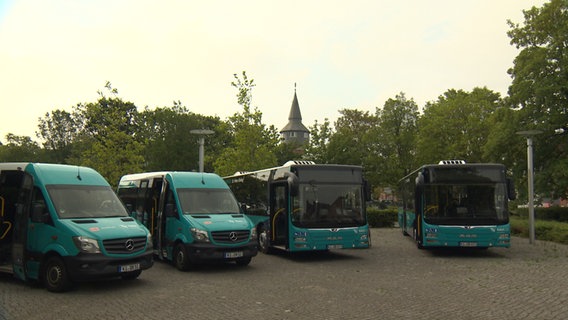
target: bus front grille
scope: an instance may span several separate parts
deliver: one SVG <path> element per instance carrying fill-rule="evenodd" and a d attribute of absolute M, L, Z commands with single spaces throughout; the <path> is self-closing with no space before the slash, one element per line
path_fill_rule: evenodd
<path fill-rule="evenodd" d="M 127 238 L 104 240 L 103 243 L 104 247 L 107 252 L 113 254 L 128 254 L 140 251 L 144 249 L 146 245 L 146 237 L 139 237 L 135 238 Z"/>
<path fill-rule="evenodd" d="M 250 231 L 248 230 L 238 230 L 234 231 L 216 231 L 211 233 L 212 235 L 213 240 L 218 243 L 236 243 L 246 241 L 248 241 L 250 233 Z"/>

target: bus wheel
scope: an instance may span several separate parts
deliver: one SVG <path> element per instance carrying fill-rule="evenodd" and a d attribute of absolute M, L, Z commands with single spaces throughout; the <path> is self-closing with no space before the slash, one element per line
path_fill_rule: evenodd
<path fill-rule="evenodd" d="M 267 230 L 263 227 L 262 226 L 258 235 L 258 242 L 259 250 L 265 254 L 269 254 L 270 252 L 270 243 L 269 236 Z"/>
<path fill-rule="evenodd" d="M 185 246 L 181 243 L 179 243 L 175 246 L 174 250 L 173 259 L 173 263 L 176 268 L 181 271 L 187 271 L 190 267 L 190 261 Z"/>
<path fill-rule="evenodd" d="M 252 259 L 251 257 L 246 257 L 248 258 L 242 258 L 238 259 L 235 261 L 238 266 L 246 266 L 250 263 Z"/>
<path fill-rule="evenodd" d="M 121 275 L 121 278 L 124 280 L 133 280 L 137 279 L 140 275 L 142 271 L 143 270 L 137 270 L 135 271 L 126 273 L 126 274 Z"/>
<path fill-rule="evenodd" d="M 43 281 L 44 285 L 48 291 L 53 292 L 63 292 L 68 290 L 72 287 L 72 283 L 68 276 L 66 268 L 64 263 L 61 258 L 57 257 L 50 257 L 46 262 L 45 267 L 43 273 Z"/>

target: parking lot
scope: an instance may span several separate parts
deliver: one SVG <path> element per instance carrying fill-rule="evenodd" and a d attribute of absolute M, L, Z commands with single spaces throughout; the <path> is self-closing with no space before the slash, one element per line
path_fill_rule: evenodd
<path fill-rule="evenodd" d="M 293 255 L 284 253 L 269 255 L 259 254 L 248 267 L 238 267 L 233 264 L 202 266 L 190 272 L 180 272 L 170 265 L 157 261 L 151 269 L 143 272 L 139 279 L 132 281 L 110 280 L 78 285 L 73 291 L 61 294 L 50 293 L 41 287 L 25 284 L 6 275 L 0 276 L 0 319 L 201 319 L 445 319 L 566 319 L 568 313 L 568 246 L 538 241 L 536 245 L 530 245 L 527 239 L 513 238 L 511 249 L 492 249 L 480 251 L 460 251 L 450 250 L 432 251 L 418 250 L 410 239 L 402 236 L 398 229 L 372 229 L 373 248 L 366 250 L 343 250 L 326 253 Z"/>

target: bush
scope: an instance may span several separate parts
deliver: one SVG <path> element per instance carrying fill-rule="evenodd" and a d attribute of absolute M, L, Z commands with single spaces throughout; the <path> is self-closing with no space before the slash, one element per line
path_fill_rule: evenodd
<path fill-rule="evenodd" d="M 398 212 L 396 208 L 378 209 L 379 208 L 367 207 L 367 214 L 369 226 L 375 228 L 393 228 L 397 219 Z"/>
<path fill-rule="evenodd" d="M 538 240 L 550 241 L 564 244 L 568 244 L 568 223 L 542 220 L 535 220 L 535 238 Z M 510 221 L 511 225 L 511 234 L 516 236 L 529 237 L 529 225 L 528 220 L 517 217 L 511 217 Z"/>
<path fill-rule="evenodd" d="M 541 207 L 535 207 L 535 218 L 539 220 L 547 220 L 563 222 L 568 222 L 568 208 L 564 207 L 551 207 L 547 208 Z M 526 219 L 528 218 L 528 208 L 516 208 L 512 213 L 512 214 L 520 217 Z"/>

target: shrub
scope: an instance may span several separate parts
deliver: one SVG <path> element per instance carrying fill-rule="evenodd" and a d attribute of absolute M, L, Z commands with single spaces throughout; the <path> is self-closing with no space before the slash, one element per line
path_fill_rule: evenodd
<path fill-rule="evenodd" d="M 397 220 L 397 209 L 395 208 L 380 209 L 376 208 L 368 207 L 367 210 L 367 214 L 369 226 L 375 228 L 390 228 L 394 227 L 395 223 Z"/>
<path fill-rule="evenodd" d="M 535 238 L 538 240 L 552 241 L 557 243 L 568 244 L 568 223 L 542 220 L 535 220 Z M 516 217 L 511 217 L 510 221 L 511 223 L 511 234 L 516 236 L 529 237 L 529 225 L 528 220 Z"/>

